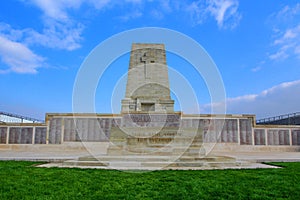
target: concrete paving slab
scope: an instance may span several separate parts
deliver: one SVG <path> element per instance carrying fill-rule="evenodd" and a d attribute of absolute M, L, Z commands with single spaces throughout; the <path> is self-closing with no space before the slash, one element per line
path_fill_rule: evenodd
<path fill-rule="evenodd" d="M 170 169 L 179 170 L 195 170 L 218 169 L 244 169 L 267 168 L 274 168 L 274 166 L 264 164 L 264 162 L 300 162 L 300 152 L 235 152 L 229 151 L 227 152 L 212 152 L 212 154 L 220 156 L 226 156 L 235 158 L 237 162 L 244 163 L 236 166 L 226 166 L 226 165 L 214 167 L 215 166 L 192 167 L 170 167 L 158 168 L 161 170 L 166 170 Z M 113 169 L 105 166 L 67 166 L 63 165 L 63 161 L 70 160 L 78 160 L 79 157 L 92 157 L 91 153 L 86 150 L 62 151 L 45 151 L 5 150 L 0 150 L 0 160 L 17 160 L 38 161 L 42 161 L 51 162 L 46 164 L 42 165 L 42 167 L 76 167 L 83 168 L 106 169 Z M 123 165 L 115 166 L 115 169 L 122 170 L 131 170 L 135 168 L 136 163 L 131 166 L 124 167 Z M 144 166 L 139 169 L 146 170 L 157 170 L 157 167 L 148 166 Z"/>

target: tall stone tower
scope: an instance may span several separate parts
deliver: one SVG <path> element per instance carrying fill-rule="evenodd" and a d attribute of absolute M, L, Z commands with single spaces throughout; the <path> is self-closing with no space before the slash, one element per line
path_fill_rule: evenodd
<path fill-rule="evenodd" d="M 170 95 L 169 83 L 168 74 L 168 68 L 166 62 L 166 55 L 165 48 L 163 44 L 149 44 L 136 43 L 132 44 L 126 89 L 125 97 L 122 101 L 122 113 L 169 113 L 174 112 L 174 100 L 171 100 Z"/>

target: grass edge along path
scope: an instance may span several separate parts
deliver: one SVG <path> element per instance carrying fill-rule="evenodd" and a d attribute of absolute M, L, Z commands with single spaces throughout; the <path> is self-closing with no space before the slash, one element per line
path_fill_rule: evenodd
<path fill-rule="evenodd" d="M 238 170 L 234 169 L 220 170 L 170 170 L 142 172 L 133 173 L 114 170 L 84 169 L 72 168 L 39 168 L 34 166 L 38 162 L 14 161 L 0 161 L 0 199 L 300 199 L 300 162 L 290 163 L 269 163 L 283 168 L 271 169 L 244 169 Z"/>

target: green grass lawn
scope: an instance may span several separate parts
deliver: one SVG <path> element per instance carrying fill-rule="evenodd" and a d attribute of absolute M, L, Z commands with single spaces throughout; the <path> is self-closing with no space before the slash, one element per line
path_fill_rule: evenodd
<path fill-rule="evenodd" d="M 134 173 L 111 170 L 81 169 L 53 168 L 39 168 L 32 166 L 37 163 L 32 162 L 0 161 L 0 198 L 3 199 L 300 199 L 300 163 L 276 163 L 284 168 L 278 169 L 260 169 L 238 170 L 218 170 L 196 171 L 156 171 L 140 173 Z"/>

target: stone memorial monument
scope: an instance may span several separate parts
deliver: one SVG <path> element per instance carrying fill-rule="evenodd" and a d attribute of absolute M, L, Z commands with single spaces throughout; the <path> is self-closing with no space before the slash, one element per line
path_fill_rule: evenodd
<path fill-rule="evenodd" d="M 145 156 L 150 155 L 160 155 L 169 156 L 170 160 L 178 159 L 181 155 L 199 157 L 200 150 L 202 142 L 202 131 L 196 126 L 192 128 L 184 128 L 180 126 L 181 112 L 174 112 L 174 100 L 171 99 L 170 94 L 168 71 L 165 48 L 163 44 L 133 44 L 130 57 L 125 97 L 122 101 L 122 117 L 120 125 L 112 128 L 111 131 L 110 140 L 111 144 L 108 150 L 108 155 L 141 155 Z"/>
<path fill-rule="evenodd" d="M 170 96 L 170 92 L 168 74 L 168 69 L 166 61 L 166 55 L 165 48 L 163 44 L 133 44 L 132 47 L 128 72 L 128 77 L 127 81 L 125 97 L 122 101 L 122 113 L 135 112 L 147 112 L 151 113 L 174 112 L 174 100 L 171 100 Z"/>
<path fill-rule="evenodd" d="M 189 169 L 212 167 L 221 168 L 225 166 L 234 167 L 246 164 L 237 161 L 233 158 L 224 156 L 216 156 L 225 151 L 231 152 L 238 151 L 265 152 L 300 151 L 300 125 L 280 125 L 256 124 L 255 115 L 242 115 L 186 114 L 174 111 L 174 102 L 171 98 L 166 55 L 164 44 L 138 44 L 132 44 L 128 72 L 128 76 L 125 95 L 121 102 L 121 114 L 73 113 L 47 113 L 45 123 L 0 123 L 0 149 L 23 150 L 35 152 L 45 150 L 56 150 L 60 152 L 76 150 L 88 149 L 93 156 L 89 157 L 85 156 L 74 160 L 63 161 L 63 166 L 93 166 L 118 169 L 160 169 L 164 168 Z M 106 149 L 98 153 L 99 147 Z M 95 151 L 86 147 L 93 146 Z"/>

